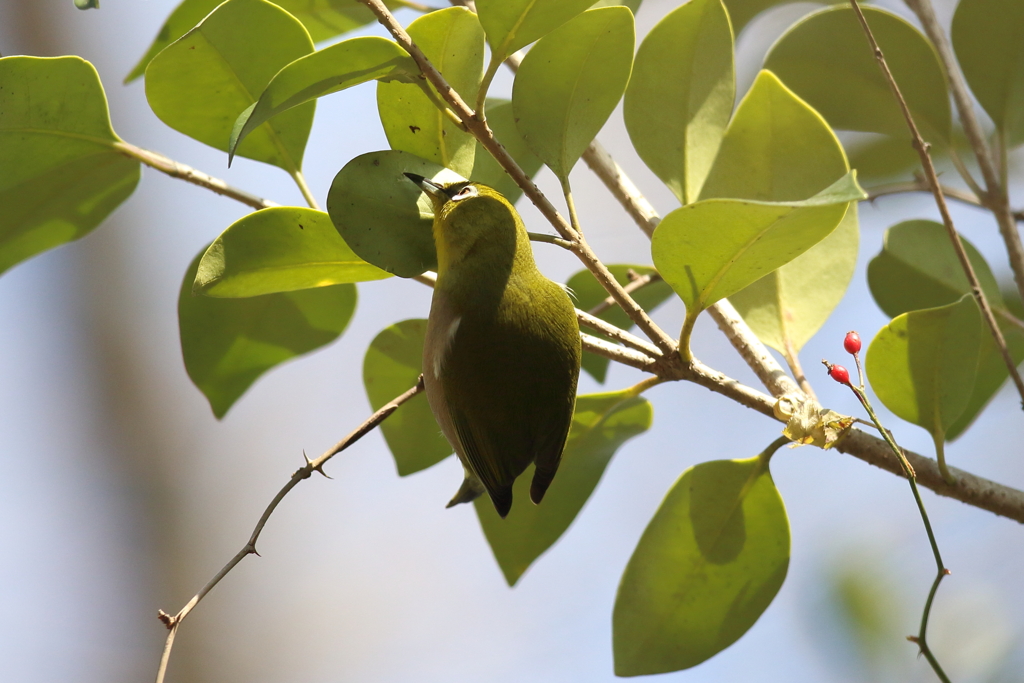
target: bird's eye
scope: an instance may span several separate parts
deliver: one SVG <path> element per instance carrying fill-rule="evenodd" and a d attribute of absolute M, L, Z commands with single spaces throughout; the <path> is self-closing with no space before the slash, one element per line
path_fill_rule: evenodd
<path fill-rule="evenodd" d="M 478 196 L 478 191 L 476 187 L 472 185 L 467 185 L 456 194 L 452 197 L 453 201 L 457 201 L 465 199 L 472 197 Z"/>

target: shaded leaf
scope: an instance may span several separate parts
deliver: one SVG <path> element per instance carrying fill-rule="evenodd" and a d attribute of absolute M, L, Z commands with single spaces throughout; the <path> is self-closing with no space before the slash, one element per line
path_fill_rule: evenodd
<path fill-rule="evenodd" d="M 413 277 L 438 266 L 432 231 L 433 208 L 428 197 L 402 173 L 410 172 L 445 183 L 465 180 L 454 172 L 405 152 L 388 150 L 364 154 L 350 161 L 335 177 L 327 201 L 328 211 L 332 221 L 346 243 L 364 260 L 388 272 L 404 277 Z"/>
<path fill-rule="evenodd" d="M 578 396 L 569 435 L 557 474 L 540 505 L 516 505 L 505 520 L 501 519 L 486 496 L 479 497 L 474 504 L 482 527 L 493 552 L 509 585 L 514 585 L 533 562 L 559 539 L 572 523 L 595 489 L 612 457 L 622 444 L 650 428 L 653 416 L 652 404 L 629 389 L 621 391 Z M 513 488 L 513 497 L 527 500 L 534 470 L 532 464 L 516 481 Z"/>
<path fill-rule="evenodd" d="M 705 462 L 687 470 L 673 486 L 641 537 L 621 579 L 613 615 L 613 645 L 616 676 L 631 676 L 670 672 L 695 666 L 732 644 L 754 624 L 781 587 L 787 573 L 790 551 L 789 526 L 785 508 L 764 460 L 758 459 Z"/>
<path fill-rule="evenodd" d="M 480 0 L 476 5 L 480 21 L 485 31 L 488 44 L 492 47 L 493 59 L 502 61 L 515 51 L 541 38 L 582 12 L 593 3 L 593 0 Z"/>
<path fill-rule="evenodd" d="M 797 353 L 825 322 L 842 299 L 853 276 L 858 256 L 859 234 L 857 204 L 851 203 L 844 218 L 833 232 L 805 253 L 730 297 L 730 301 L 761 341 L 784 354 Z"/>
<path fill-rule="evenodd" d="M 937 443 L 941 443 L 950 427 L 966 409 L 974 386 L 980 342 L 981 320 L 976 304 L 971 297 L 966 295 L 957 302 L 944 306 L 909 312 L 896 317 L 874 337 L 866 355 L 865 368 L 873 390 L 886 407 L 900 418 L 924 428 L 932 434 Z"/>
<path fill-rule="evenodd" d="M 405 50 L 392 41 L 379 37 L 367 36 L 344 41 L 300 58 L 284 66 L 261 91 L 257 102 L 238 115 L 230 131 L 229 154 L 233 156 L 244 139 L 265 122 L 297 107 L 307 108 L 306 104 L 317 98 L 375 79 L 410 78 L 419 72 L 418 67 Z"/>
<path fill-rule="evenodd" d="M 382 82 L 377 85 L 377 103 L 380 119 L 392 149 L 408 152 L 452 169 L 466 177 L 472 173 L 477 144 L 475 137 L 456 126 L 427 96 L 419 85 L 412 83 Z M 474 102 L 479 88 L 483 69 L 484 34 L 476 15 L 464 7 L 451 7 L 419 17 L 408 26 L 407 32 L 446 80 L 466 101 Z"/>
<path fill-rule="evenodd" d="M 0 59 L 0 237 L 0 273 L 31 256 L 86 235 L 98 225 L 132 193 L 140 176 L 140 163 L 119 153 L 114 146 L 121 141 L 111 128 L 105 93 L 93 65 L 77 57 L 45 58 L 14 56 Z"/>
<path fill-rule="evenodd" d="M 191 295 L 201 254 L 193 260 L 183 280 L 178 301 L 179 325 L 183 359 L 190 378 L 206 397 L 215 416 L 220 419 L 237 400 L 264 372 L 285 361 L 329 344 L 344 331 L 354 312 L 357 296 L 355 285 L 347 284 L 240 299 L 222 299 Z"/>
<path fill-rule="evenodd" d="M 494 134 L 528 177 L 533 177 L 543 165 L 541 161 L 529 148 L 516 125 L 511 101 L 507 100 L 488 99 L 486 105 L 487 121 Z M 471 179 L 485 184 L 499 191 L 510 203 L 515 204 L 522 194 L 522 190 L 482 145 L 477 145 L 473 171 Z"/>
<path fill-rule="evenodd" d="M 722 0 L 728 10 L 735 36 L 739 34 L 742 30 L 751 20 L 764 11 L 774 7 L 803 0 Z M 846 0 L 818 0 L 823 4 L 837 4 Z"/>
<path fill-rule="evenodd" d="M 342 239 L 326 213 L 299 207 L 275 207 L 251 213 L 234 223 L 218 237 L 203 255 L 193 287 L 193 293 L 226 298 L 246 297 L 386 278 L 390 275 L 358 258 Z"/>
<path fill-rule="evenodd" d="M 857 18 L 850 7 L 837 7 L 815 13 L 793 26 L 772 48 L 765 61 L 765 67 L 775 73 L 797 94 L 824 116 L 834 128 L 891 134 L 909 140 L 909 133 L 898 105 L 876 61 Z M 876 8 L 864 7 L 863 11 L 925 140 L 948 144 L 951 137 L 951 114 L 944 73 L 935 50 L 921 32 L 899 16 Z"/>
<path fill-rule="evenodd" d="M 960 0 L 954 14 L 951 29 L 951 39 L 957 58 L 972 92 L 995 124 L 1003 132 L 1007 144 L 1012 147 L 1024 143 L 1024 26 L 1024 4 L 1017 0 Z"/>
<path fill-rule="evenodd" d="M 806 201 L 776 203 L 715 199 L 705 200 L 677 209 L 666 216 L 654 232 L 652 252 L 657 269 L 687 305 L 687 318 L 692 318 L 718 300 L 733 294 L 795 258 L 823 239 L 837 227 L 847 211 L 847 203 L 864 198 L 863 192 L 856 183 L 854 171 Z"/>
<path fill-rule="evenodd" d="M 576 273 L 567 281 L 566 286 L 572 291 L 576 307 L 584 311 L 588 311 L 600 303 L 608 296 L 606 291 L 589 270 L 584 269 Z M 672 295 L 671 286 L 659 279 L 635 291 L 632 296 L 643 309 L 650 312 Z M 657 270 L 649 266 L 622 264 L 614 264 L 606 266 L 618 282 L 625 286 L 631 282 L 630 271 L 640 276 L 652 274 L 656 274 Z M 581 365 L 594 379 L 601 383 L 605 381 L 609 360 L 605 358 L 584 350 Z M 634 324 L 618 305 L 614 305 L 596 316 L 622 329 L 629 330 Z M 587 330 L 588 334 L 605 339 L 603 335 L 592 330 Z"/>
<path fill-rule="evenodd" d="M 363 369 L 363 381 L 372 408 L 376 411 L 415 384 L 421 372 L 424 340 L 427 322 L 424 318 L 401 321 L 381 331 L 371 343 L 364 358 Z M 421 393 L 400 406 L 380 427 L 393 456 L 399 476 L 406 476 L 434 465 L 452 454 L 453 450 L 441 432 L 427 401 L 425 393 Z"/>
<path fill-rule="evenodd" d="M 274 76 L 283 67 L 313 51 L 313 45 L 302 25 L 278 6 L 265 0 L 227 0 L 197 26 L 153 58 L 146 70 L 146 94 L 152 110 L 168 126 L 216 149 L 227 151 L 234 124 L 240 113 L 252 106 Z M 237 150 L 238 155 L 275 165 L 292 174 L 300 168 L 315 109 L 315 103 L 308 103 L 284 114 L 256 130 Z"/>
<path fill-rule="evenodd" d="M 735 96 L 735 75 L 733 59 L 733 43 L 728 16 L 720 0 L 692 0 L 669 13 L 650 31 L 638 50 L 631 78 L 625 93 L 623 111 L 626 127 L 636 152 L 683 204 L 695 201 L 714 160 L 731 115 Z"/>
<path fill-rule="evenodd" d="M 549 34 L 530 50 L 520 66 L 513 87 L 513 105 L 517 124 L 531 150 L 560 178 L 566 179 L 570 171 L 609 117 L 622 95 L 630 76 L 634 43 L 633 15 L 627 8 L 616 6 L 587 11 Z"/>
<path fill-rule="evenodd" d="M 971 291 L 944 227 L 933 221 L 904 221 L 887 230 L 882 251 L 869 263 L 867 276 L 871 291 L 880 308 L 891 317 L 915 310 L 952 304 Z M 987 326 L 982 325 L 977 377 L 967 406 L 959 417 L 951 423 L 946 435 L 947 440 L 953 440 L 963 433 L 1006 381 L 1009 375 L 1001 354 Z M 961 238 L 966 252 L 999 324 L 1012 356 L 1019 365 L 1024 360 L 1024 333 L 1010 310 L 986 261 L 970 242 Z"/>
<path fill-rule="evenodd" d="M 286 10 L 303 23 L 313 41 L 317 43 L 375 21 L 375 17 L 365 5 L 357 0 L 276 0 L 275 4 Z M 143 75 L 148 64 L 162 50 L 190 30 L 224 0 L 184 0 L 175 9 L 168 18 L 145 54 L 125 79 L 126 84 Z M 394 3 L 385 1 L 386 6 L 395 7 Z"/>

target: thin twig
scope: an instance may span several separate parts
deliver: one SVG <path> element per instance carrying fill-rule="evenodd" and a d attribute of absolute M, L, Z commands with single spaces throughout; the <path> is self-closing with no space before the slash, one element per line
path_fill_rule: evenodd
<path fill-rule="evenodd" d="M 616 326 L 577 308 L 576 313 L 579 323 L 646 355 L 652 359 L 657 360 L 662 359 L 663 355 L 656 347 Z"/>
<path fill-rule="evenodd" d="M 651 284 L 662 281 L 660 274 L 655 272 L 650 274 L 640 275 L 624 286 L 624 290 L 631 295 L 637 291 Z M 616 305 L 615 300 L 610 297 L 607 297 L 589 310 L 588 313 L 593 316 L 599 316 L 606 311 Z"/>
<path fill-rule="evenodd" d="M 422 72 L 452 109 L 466 124 L 469 130 L 524 192 L 563 238 L 575 245 L 573 251 L 640 329 L 667 355 L 676 351 L 675 341 L 655 324 L 646 313 L 623 289 L 591 249 L 582 235 L 572 228 L 497 140 L 486 121 L 478 119 L 475 114 L 426 57 L 380 0 L 359 0 L 374 12 L 378 20 L 417 63 Z"/>
<path fill-rule="evenodd" d="M 129 143 L 119 141 L 114 143 L 114 147 L 118 152 L 143 163 L 174 178 L 178 178 L 236 200 L 257 210 L 280 206 L 274 202 L 266 200 L 229 185 L 223 180 L 210 176 L 191 167 L 168 158 L 159 153 L 143 149 Z"/>
<path fill-rule="evenodd" d="M 994 213 L 1005 244 L 1019 294 L 1024 300 L 1024 249 L 1009 202 L 1007 189 L 1000 181 L 1000 175 L 986 141 L 985 136 L 973 107 L 972 101 L 949 41 L 936 16 L 930 0 L 905 0 L 906 4 L 918 17 L 926 34 L 934 45 L 944 66 L 950 88 L 966 137 L 974 152 L 987 189 L 986 196 L 978 195 L 984 204 Z"/>
<path fill-rule="evenodd" d="M 527 232 L 528 236 L 531 241 L 546 243 L 555 245 L 570 251 L 572 250 L 572 243 L 565 240 L 559 237 L 542 233 Z"/>
<path fill-rule="evenodd" d="M 276 495 L 266 508 L 255 527 L 248 541 L 236 555 L 173 617 L 160 610 L 159 617 L 169 630 L 156 678 L 156 683 L 163 683 L 177 630 L 182 622 L 203 598 L 243 559 L 250 554 L 257 554 L 256 543 L 270 517 L 287 494 L 302 481 L 309 478 L 315 471 L 324 474 L 323 467 L 330 459 L 350 446 L 377 427 L 405 402 L 423 391 L 423 379 L 421 374 L 415 386 L 394 399 L 378 410 L 356 429 L 315 460 L 311 461 L 306 457 L 306 464 L 293 473 L 289 481 Z"/>
<path fill-rule="evenodd" d="M 295 170 L 291 175 L 299 188 L 301 193 L 306 201 L 309 207 L 315 210 L 321 210 L 317 201 L 311 191 L 306 181 L 303 173 L 299 170 Z"/>
<path fill-rule="evenodd" d="M 806 376 L 799 361 L 798 351 L 794 347 L 790 338 L 786 335 L 784 341 L 786 347 L 783 355 L 788 365 L 793 376 L 803 391 L 808 397 L 817 402 L 817 397 Z"/>
<path fill-rule="evenodd" d="M 931 188 L 925 179 L 921 178 L 914 181 L 881 185 L 864 189 L 868 196 L 866 201 L 874 201 L 880 197 L 892 195 L 916 192 L 932 192 Z M 946 185 L 941 185 L 941 189 L 944 196 L 972 206 L 984 208 L 983 204 L 976 194 Z"/>
<path fill-rule="evenodd" d="M 1024 385 L 1001 331 L 964 248 L 949 212 L 929 151 L 929 146 L 922 138 L 907 104 L 891 72 L 857 0 L 850 0 L 875 57 L 900 107 L 913 139 L 913 145 L 918 152 L 925 174 L 953 246 L 971 288 L 972 294 L 977 303 L 988 326 L 1021 398 L 1024 408 Z M 907 0 L 913 3 L 912 7 L 927 4 L 927 0 Z M 1024 269 L 1017 285 L 1024 285 Z M 1015 223 L 1012 230 L 1016 234 Z M 965 133 L 968 126 L 965 120 Z M 950 80 L 955 80 L 952 74 Z"/>
<path fill-rule="evenodd" d="M 902 448 L 898 446 L 889 430 L 882 425 L 872 407 L 863 389 L 847 382 L 847 386 L 851 389 L 867 412 L 893 454 L 897 457 L 908 481 L 920 513 L 937 567 L 937 575 L 931 586 L 923 611 L 918 635 L 909 639 L 917 644 L 936 674 L 943 683 L 951 683 L 928 645 L 926 637 L 928 621 L 935 594 L 939 584 L 949 571 L 944 565 L 931 524 L 917 485 L 917 474 L 907 459 Z M 949 482 L 949 477 L 944 477 L 945 481 Z M 940 469 L 944 469 L 940 460 Z"/>

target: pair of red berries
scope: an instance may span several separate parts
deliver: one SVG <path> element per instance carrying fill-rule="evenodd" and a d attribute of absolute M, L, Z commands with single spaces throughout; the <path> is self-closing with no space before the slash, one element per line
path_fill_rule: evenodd
<path fill-rule="evenodd" d="M 854 331 L 849 331 L 844 340 L 844 347 L 846 351 L 852 355 L 858 354 L 862 347 L 861 339 L 858 333 Z M 840 365 L 831 365 L 828 369 L 828 375 L 841 384 L 850 384 L 850 379 L 849 371 L 844 367 Z"/>

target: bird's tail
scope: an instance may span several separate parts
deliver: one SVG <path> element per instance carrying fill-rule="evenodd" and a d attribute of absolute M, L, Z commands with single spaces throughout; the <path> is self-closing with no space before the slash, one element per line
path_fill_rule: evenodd
<path fill-rule="evenodd" d="M 541 502 L 555 475 L 557 470 L 547 471 L 537 468 L 531 483 L 530 496 L 533 503 L 538 504 Z"/>

